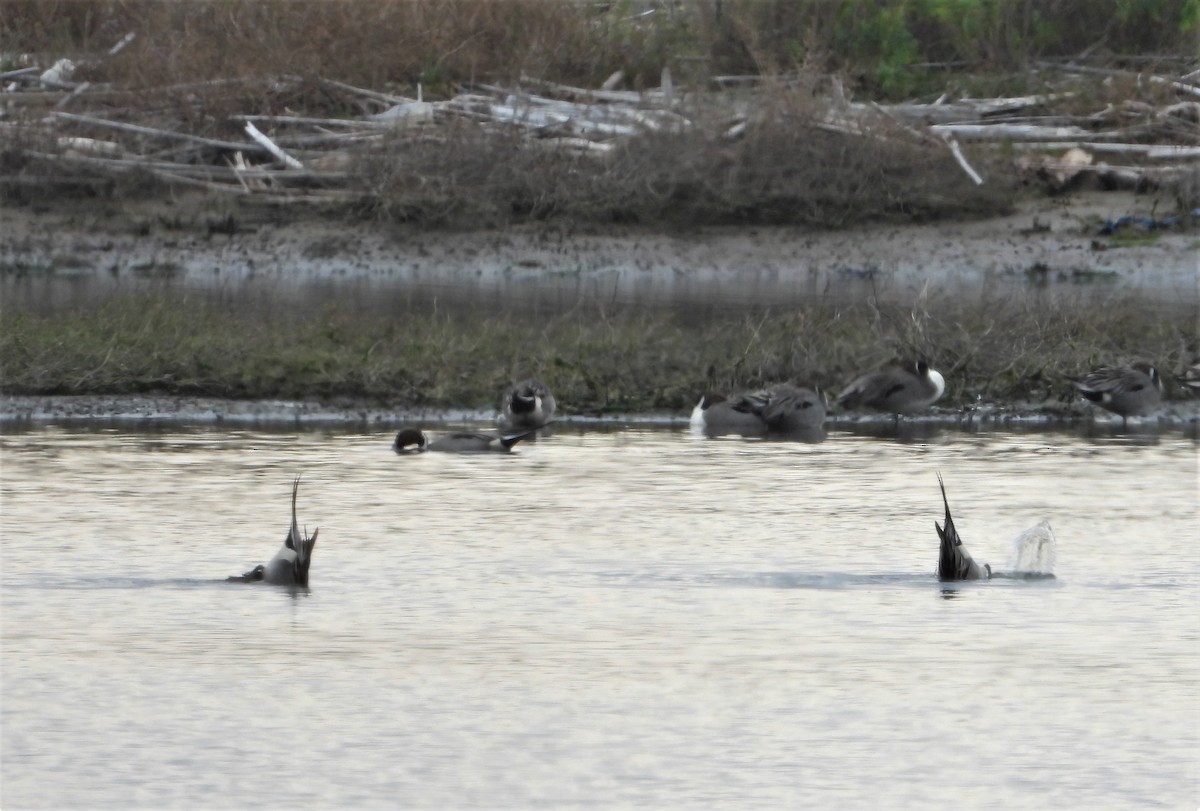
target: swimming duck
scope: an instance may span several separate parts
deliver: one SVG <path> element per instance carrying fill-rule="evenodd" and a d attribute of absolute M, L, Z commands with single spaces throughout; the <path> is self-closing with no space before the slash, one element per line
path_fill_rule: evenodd
<path fill-rule="evenodd" d="M 954 526 L 943 481 L 939 474 L 938 479 L 942 494 L 945 508 L 944 527 L 934 522 L 940 541 L 940 548 L 937 574 L 940 582 L 989 579 L 993 575 L 989 564 L 981 565 L 974 560 L 966 549 Z"/>
<path fill-rule="evenodd" d="M 461 453 L 484 452 L 507 452 L 518 442 L 534 433 L 536 429 L 513 434 L 501 434 L 466 432 L 453 432 L 438 436 L 432 439 L 423 431 L 413 428 L 405 428 L 398 432 L 393 443 L 393 450 L 399 454 L 416 453 L 430 451 Z"/>
<path fill-rule="evenodd" d="M 317 540 L 319 529 L 315 529 L 311 537 L 300 532 L 296 517 L 296 502 L 300 478 L 298 475 L 293 484 L 291 525 L 282 547 L 265 567 L 262 563 L 243 575 L 227 578 L 232 582 L 253 582 L 264 581 L 271 584 L 295 586 L 307 586 L 312 552 Z"/>
<path fill-rule="evenodd" d="M 503 421 L 506 426 L 516 429 L 525 428 L 534 429 L 541 428 L 551 421 L 556 410 L 556 400 L 547 386 L 539 380 L 529 379 L 516 384 L 506 393 L 503 405 Z"/>
<path fill-rule="evenodd" d="M 866 407 L 879 411 L 898 415 L 918 413 L 925 410 L 945 393 L 945 381 L 942 375 L 928 365 L 926 361 L 919 359 L 914 361 L 892 363 L 875 372 L 862 375 L 851 382 L 837 398 L 838 405 L 851 410 Z"/>
<path fill-rule="evenodd" d="M 1123 418 L 1148 414 L 1158 410 L 1162 403 L 1163 382 L 1156 368 L 1148 362 L 1138 361 L 1127 366 L 1105 367 L 1094 370 L 1081 379 L 1066 378 L 1084 398 Z"/>
<path fill-rule="evenodd" d="M 825 397 L 819 388 L 780 384 L 759 391 L 738 394 L 729 399 L 718 393 L 706 393 L 693 410 L 690 421 L 691 427 L 711 433 L 731 433 L 758 434 L 766 432 L 791 433 L 810 431 L 820 427 L 825 417 Z"/>

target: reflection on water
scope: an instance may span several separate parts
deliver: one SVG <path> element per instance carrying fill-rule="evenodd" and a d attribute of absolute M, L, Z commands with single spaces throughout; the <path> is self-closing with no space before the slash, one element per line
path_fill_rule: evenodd
<path fill-rule="evenodd" d="M 703 324 L 716 315 L 765 307 L 781 309 L 820 302 L 855 303 L 866 301 L 911 303 L 928 295 L 927 274 L 851 273 L 842 268 L 739 268 L 657 266 L 651 269 L 618 265 L 560 272 L 551 267 L 484 267 L 471 263 L 458 267 L 423 268 L 396 266 L 342 268 L 314 261 L 282 262 L 270 270 L 240 265 L 237 260 L 212 267 L 170 267 L 170 273 L 142 273 L 94 268 L 66 271 L 39 269 L 17 274 L 0 268 L 0 297 L 12 311 L 55 312 L 87 307 L 135 292 L 153 292 L 204 297 L 230 307 L 285 307 L 318 312 L 334 301 L 346 311 L 364 314 L 450 311 L 464 313 L 520 312 L 547 317 L 583 309 L 640 306 L 674 309 L 682 320 Z M 937 293 L 964 301 L 996 301 L 1011 294 L 1048 307 L 1064 301 L 1083 306 L 1099 301 L 1108 306 L 1114 294 L 1113 287 L 1069 284 L 1045 289 L 1031 288 L 1023 275 L 993 276 L 963 269 L 963 279 L 948 268 Z M 1156 310 L 1194 312 L 1196 289 L 1156 289 L 1152 284 L 1142 305 Z"/>
<path fill-rule="evenodd" d="M 1165 433 L 1151 446 L 1061 433 L 941 433 L 901 442 L 832 429 L 821 444 L 696 437 L 683 429 L 557 427 L 554 434 L 505 455 L 396 457 L 389 432 L 39 427 L 0 435 L 3 623 L 1 802 L 4 807 L 525 807 L 536 806 L 777 807 L 1184 807 L 1195 802 L 1191 775 L 1200 756 L 1197 458 L 1194 441 Z M 960 533 L 976 558 L 1003 567 L 1015 537 L 1048 517 L 1059 545 L 1054 578 L 1006 578 L 941 587 L 934 575 L 941 504 L 935 471 L 945 478 Z M 300 472 L 300 521 L 321 529 L 308 592 L 222 582 L 275 554 L 290 521 L 291 479 Z"/>

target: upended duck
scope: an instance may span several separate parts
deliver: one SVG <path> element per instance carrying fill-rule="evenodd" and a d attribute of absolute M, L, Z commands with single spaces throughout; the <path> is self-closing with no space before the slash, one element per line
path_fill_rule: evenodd
<path fill-rule="evenodd" d="M 944 526 L 935 523 L 940 542 L 940 547 L 937 573 L 939 581 L 987 580 L 997 578 L 1033 580 L 1054 579 L 1053 569 L 1056 555 L 1056 541 L 1049 522 L 1044 520 L 1020 534 L 1013 542 L 1007 571 L 994 571 L 989 564 L 981 564 L 974 560 L 964 545 L 955 528 L 948 504 L 944 484 L 939 474 L 938 479 L 941 488 L 945 510 Z"/>
<path fill-rule="evenodd" d="M 397 433 L 392 446 L 397 454 L 411 454 L 429 451 L 459 453 L 509 452 L 514 445 L 536 432 L 539 427 L 511 434 L 479 432 L 453 432 L 430 438 L 424 431 L 414 428 L 404 428 Z"/>
<path fill-rule="evenodd" d="M 992 575 L 991 566 L 985 563 L 981 565 L 975 561 L 965 547 L 954 526 L 942 477 L 938 475 L 945 508 L 944 526 L 934 523 L 940 540 L 940 548 L 937 573 L 940 582 L 972 580 L 983 580 L 990 579 Z"/>
<path fill-rule="evenodd" d="M 312 553 L 320 529 L 315 529 L 311 537 L 301 533 L 296 519 L 296 504 L 300 477 L 297 476 L 293 483 L 291 525 L 282 547 L 265 566 L 261 564 L 243 575 L 228 577 L 229 582 L 265 582 L 278 585 L 299 586 L 307 586 Z"/>
<path fill-rule="evenodd" d="M 826 415 L 826 400 L 819 388 L 780 384 L 758 391 L 733 395 L 729 398 L 717 393 L 705 393 L 693 410 L 690 421 L 692 427 L 710 434 L 729 433 L 753 434 L 772 433 L 798 433 L 820 429 Z"/>

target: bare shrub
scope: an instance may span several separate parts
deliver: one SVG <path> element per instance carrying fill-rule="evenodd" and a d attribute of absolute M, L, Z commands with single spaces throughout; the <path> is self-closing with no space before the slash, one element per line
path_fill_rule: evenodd
<path fill-rule="evenodd" d="M 915 141 L 910 134 L 884 124 L 860 134 L 828 131 L 823 125 L 826 110 L 804 92 L 779 89 L 740 103 L 757 111 L 742 138 L 727 135 L 734 97 L 694 103 L 687 111 L 691 126 L 647 132 L 623 141 L 602 158 L 547 146 L 554 142 L 531 140 L 514 129 L 462 122 L 429 139 L 397 138 L 365 157 L 360 170 L 378 200 L 378 209 L 385 217 L 444 224 L 562 218 L 599 222 L 725 224 L 803 224 L 837 226 L 867 220 L 975 215 L 1005 210 L 1014 189 L 998 174 L 986 188 L 973 187 L 941 145 Z"/>

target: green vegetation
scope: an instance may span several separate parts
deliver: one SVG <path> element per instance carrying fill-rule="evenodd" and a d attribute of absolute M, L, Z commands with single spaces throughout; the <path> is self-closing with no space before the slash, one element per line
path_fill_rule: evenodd
<path fill-rule="evenodd" d="M 1132 346 L 1167 369 L 1182 368 L 1183 352 L 1197 341 L 1194 314 L 1115 295 L 1098 306 L 1066 295 L 1047 294 L 966 302 L 948 297 L 924 298 L 910 307 L 819 303 L 792 308 L 702 312 L 634 306 L 614 309 L 591 303 L 565 312 L 483 314 L 478 307 L 440 308 L 412 305 L 400 311 L 212 296 L 144 294 L 122 296 L 57 313 L 7 312 L 0 322 L 0 391 L 44 395 L 146 393 L 258 399 L 295 398 L 336 404 L 399 407 L 495 407 L 502 389 L 516 377 L 533 374 L 546 379 L 570 414 L 690 409 L 702 391 L 752 388 L 785 380 L 816 383 L 835 392 L 855 374 L 896 356 L 925 356 L 944 372 L 949 383 L 946 405 L 1047 398 L 1064 391 L 1058 373 L 1075 373 L 1125 357 Z M 1107 314 L 1097 320 L 1095 306 Z"/>

